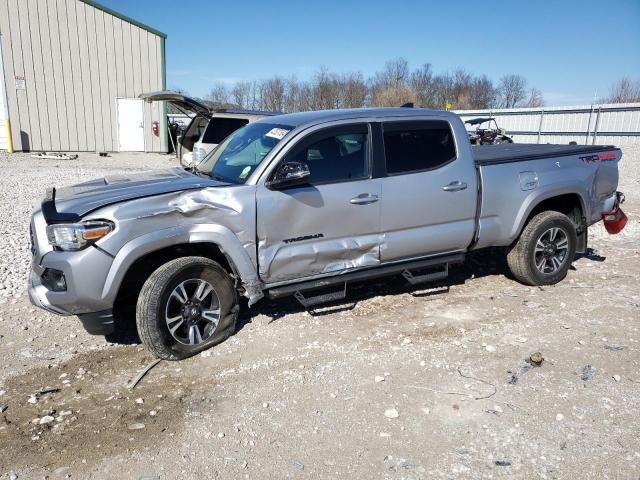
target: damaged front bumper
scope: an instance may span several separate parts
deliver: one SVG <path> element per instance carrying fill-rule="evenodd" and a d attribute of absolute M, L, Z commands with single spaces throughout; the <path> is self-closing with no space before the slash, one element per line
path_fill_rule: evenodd
<path fill-rule="evenodd" d="M 72 252 L 56 251 L 47 243 L 45 230 L 47 225 L 41 213 L 37 212 L 32 219 L 31 230 L 31 251 L 33 256 L 28 281 L 28 295 L 33 305 L 58 315 L 77 315 L 89 333 L 104 335 L 113 332 L 112 303 L 102 298 L 102 289 L 112 263 L 113 258 L 97 248 L 89 247 L 83 250 Z M 55 272 L 55 280 L 51 280 L 51 272 Z"/>

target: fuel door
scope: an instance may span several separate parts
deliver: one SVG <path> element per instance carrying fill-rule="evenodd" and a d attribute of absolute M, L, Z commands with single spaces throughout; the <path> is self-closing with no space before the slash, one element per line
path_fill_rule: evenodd
<path fill-rule="evenodd" d="M 539 181 L 539 177 L 535 171 L 524 171 L 519 173 L 519 182 L 521 190 L 526 191 L 535 189 L 538 185 Z"/>

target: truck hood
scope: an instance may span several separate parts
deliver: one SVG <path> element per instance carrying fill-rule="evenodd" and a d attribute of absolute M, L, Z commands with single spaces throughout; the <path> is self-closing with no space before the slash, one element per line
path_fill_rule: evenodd
<path fill-rule="evenodd" d="M 156 170 L 129 175 L 114 175 L 50 191 L 43 203 L 43 212 L 48 223 L 76 220 L 85 215 L 99 208 L 124 201 L 145 197 L 180 191 L 210 187 L 226 186 L 230 184 L 200 177 L 182 168 L 177 167 L 172 169 Z"/>

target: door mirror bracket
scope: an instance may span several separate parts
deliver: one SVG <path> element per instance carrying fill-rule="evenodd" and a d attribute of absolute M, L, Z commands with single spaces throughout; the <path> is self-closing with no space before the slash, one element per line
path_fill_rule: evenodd
<path fill-rule="evenodd" d="M 279 190 L 296 186 L 307 184 L 310 178 L 310 171 L 308 165 L 303 162 L 292 161 L 283 163 L 278 167 L 272 179 L 266 183 L 266 187 L 273 190 Z"/>

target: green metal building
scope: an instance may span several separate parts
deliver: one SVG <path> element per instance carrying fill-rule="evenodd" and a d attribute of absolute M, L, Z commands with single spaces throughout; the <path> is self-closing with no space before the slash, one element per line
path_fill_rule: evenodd
<path fill-rule="evenodd" d="M 167 123 L 165 106 L 160 103 L 147 104 L 137 98 L 140 93 L 165 89 L 166 82 L 165 51 L 166 34 L 89 0 L 0 0 L 0 150 L 33 151 L 134 151 L 167 152 Z"/>

